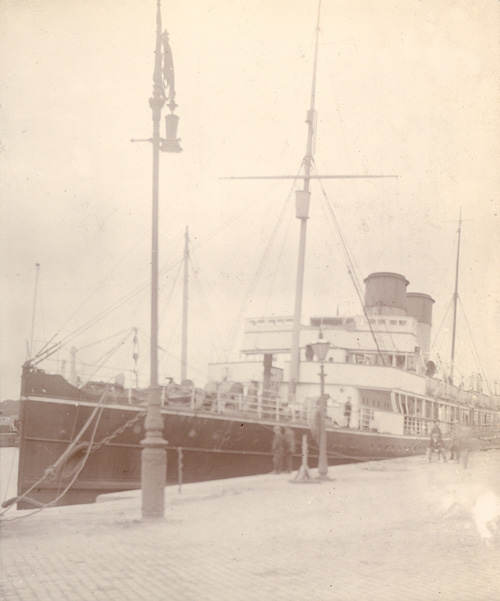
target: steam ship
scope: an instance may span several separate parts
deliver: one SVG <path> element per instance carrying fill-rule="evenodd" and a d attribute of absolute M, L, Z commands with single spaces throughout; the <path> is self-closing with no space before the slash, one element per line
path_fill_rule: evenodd
<path fill-rule="evenodd" d="M 272 441 L 275 426 L 290 425 L 298 442 L 306 436 L 311 466 L 317 462 L 322 435 L 328 465 L 424 454 L 433 422 L 438 420 L 445 439 L 451 437 L 458 423 L 473 428 L 477 436 L 487 438 L 500 426 L 500 396 L 483 392 L 481 379 L 457 386 L 450 375 L 439 374 L 430 354 L 433 299 L 424 292 L 407 292 L 408 280 L 401 273 L 374 272 L 365 279 L 364 302 L 359 315 L 319 315 L 304 323 L 301 313 L 306 231 L 309 214 L 310 184 L 315 178 L 344 176 L 312 175 L 314 140 L 317 120 L 314 107 L 319 24 L 318 14 L 311 104 L 307 113 L 307 149 L 301 176 L 293 176 L 301 186 L 296 191 L 296 214 L 301 230 L 294 315 L 256 317 L 246 320 L 242 352 L 244 361 L 210 364 L 210 381 L 200 389 L 187 379 L 179 385 L 157 386 L 157 304 L 152 303 L 152 379 L 150 388 L 126 387 L 120 379 L 112 383 L 68 381 L 63 375 L 43 372 L 43 356 L 30 359 L 23 367 L 20 414 L 20 445 L 18 495 L 14 500 L 19 508 L 93 502 L 99 494 L 141 488 L 141 455 L 146 432 L 144 419 L 151 405 L 151 390 L 159 392 L 152 402 L 158 404 L 167 452 L 166 483 L 172 484 L 265 473 L 272 470 Z M 175 132 L 172 58 L 162 29 L 158 2 L 157 45 L 152 106 L 155 129 L 168 87 L 171 112 L 166 140 L 161 140 L 156 128 L 152 140 L 155 162 L 159 149 L 180 152 Z M 314 354 L 318 337 L 327 346 L 323 358 Z M 157 276 L 153 271 L 152 299 L 157 292 Z M 300 467 L 301 455 L 295 452 L 293 469 Z M 163 66 L 161 56 L 169 57 Z M 157 163 L 152 176 L 157 178 Z"/>
<path fill-rule="evenodd" d="M 293 327 L 293 317 L 265 317 L 246 320 L 244 342 L 245 361 L 210 364 L 211 382 L 201 391 L 188 382 L 173 389 L 162 388 L 163 437 L 167 442 L 167 483 L 174 484 L 271 472 L 273 426 L 289 424 L 299 440 L 307 435 L 311 465 L 317 461 L 318 363 L 311 351 L 320 330 L 329 348 L 325 358 L 326 438 L 328 465 L 424 454 L 432 424 L 438 420 L 445 439 L 451 437 L 458 423 L 469 426 L 486 439 L 500 424 L 500 396 L 482 393 L 478 379 L 469 390 L 435 376 L 435 364 L 428 358 L 434 300 L 426 293 L 406 292 L 408 280 L 397 273 L 375 273 L 366 278 L 365 304 L 366 316 L 316 316 L 300 329 L 301 360 L 294 396 L 290 396 L 290 339 Z M 37 503 L 49 503 L 66 491 L 57 503 L 93 502 L 100 493 L 140 488 L 141 441 L 144 437 L 143 420 L 147 404 L 147 390 L 126 389 L 119 384 L 106 385 L 91 383 L 79 388 L 68 383 L 61 375 L 45 373 L 27 363 L 23 372 L 19 481 L 20 497 L 43 478 L 18 505 L 23 509 Z M 295 454 L 294 469 L 299 468 L 300 456 Z"/>

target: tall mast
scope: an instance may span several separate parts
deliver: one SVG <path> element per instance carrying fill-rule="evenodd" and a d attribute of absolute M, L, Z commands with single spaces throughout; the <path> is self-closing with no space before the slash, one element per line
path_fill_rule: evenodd
<path fill-rule="evenodd" d="M 185 236 L 184 257 L 184 267 L 183 290 L 183 303 L 182 326 L 182 337 L 181 360 L 181 382 L 187 378 L 187 349 L 188 317 L 188 288 L 189 266 L 189 240 L 188 227 L 186 226 Z"/>
<path fill-rule="evenodd" d="M 452 332 L 451 355 L 450 380 L 453 384 L 454 368 L 455 353 L 456 331 L 457 313 L 458 297 L 458 287 L 459 265 L 460 252 L 461 234 L 461 209 L 460 211 L 458 234 L 457 253 L 456 261 L 455 284 L 453 299 L 453 323 Z"/>
<path fill-rule="evenodd" d="M 301 221 L 295 297 L 295 302 L 291 349 L 289 388 L 288 392 L 290 399 L 294 396 L 299 377 L 300 351 L 300 328 L 304 279 L 307 223 L 309 217 L 310 195 L 310 182 L 314 179 L 367 179 L 390 178 L 399 177 L 395 175 L 361 175 L 349 174 L 311 175 L 314 154 L 317 117 L 315 107 L 317 66 L 319 39 L 319 29 L 321 5 L 321 0 L 319 0 L 318 5 L 317 24 L 315 32 L 315 44 L 313 70 L 310 103 L 306 121 L 308 128 L 306 154 L 303 160 L 304 168 L 304 175 L 270 175 L 232 176 L 224 179 L 291 179 L 296 180 L 303 179 L 303 190 L 296 190 L 296 218 Z"/>
<path fill-rule="evenodd" d="M 34 332 L 35 324 L 36 304 L 38 284 L 40 265 L 39 263 L 36 263 L 36 270 L 35 281 L 34 296 L 32 318 L 31 336 L 30 343 L 29 354 L 29 358 L 32 358 L 34 355 Z"/>
<path fill-rule="evenodd" d="M 315 107 L 317 65 L 319 36 L 319 29 L 321 0 L 318 5 L 317 25 L 315 32 L 315 43 L 314 60 L 310 104 L 306 120 L 308 127 L 306 154 L 304 160 L 304 167 L 303 190 L 296 190 L 296 218 L 300 220 L 300 235 L 296 282 L 295 303 L 292 338 L 289 388 L 289 396 L 294 395 L 299 374 L 300 328 L 302 306 L 305 258 L 307 227 L 307 221 L 309 217 L 310 193 L 310 177 L 315 143 L 316 125 L 317 121 Z"/>

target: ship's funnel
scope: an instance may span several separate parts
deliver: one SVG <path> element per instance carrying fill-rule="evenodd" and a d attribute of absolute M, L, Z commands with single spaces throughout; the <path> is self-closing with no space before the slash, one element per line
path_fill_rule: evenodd
<path fill-rule="evenodd" d="M 415 317 L 419 323 L 424 323 L 432 327 L 432 312 L 434 301 L 430 295 L 422 293 L 410 292 L 406 294 L 407 306 L 407 315 Z"/>
<path fill-rule="evenodd" d="M 416 319 L 418 323 L 417 328 L 417 338 L 425 363 L 429 359 L 432 319 L 432 312 L 434 301 L 428 294 L 411 292 L 413 293 L 407 293 L 407 314 Z"/>
<path fill-rule="evenodd" d="M 407 303 L 407 299 L 406 288 L 409 283 L 404 276 L 396 273 L 384 272 L 378 272 L 369 275 L 364 281 L 366 286 L 365 293 L 365 307 L 368 313 L 377 315 L 406 315 Z"/>

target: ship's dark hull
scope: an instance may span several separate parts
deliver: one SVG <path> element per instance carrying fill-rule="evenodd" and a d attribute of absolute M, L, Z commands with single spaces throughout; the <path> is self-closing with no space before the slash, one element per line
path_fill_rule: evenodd
<path fill-rule="evenodd" d="M 274 421 L 258 421 L 237 416 L 223 415 L 181 409 L 163 410 L 164 422 L 163 438 L 167 441 L 167 484 L 175 484 L 260 474 L 272 471 L 272 455 L 271 451 Z M 27 496 L 41 503 L 69 504 L 93 502 L 99 494 L 140 488 L 141 458 L 141 441 L 144 437 L 143 415 L 144 408 L 113 405 L 104 408 L 92 441 L 97 444 L 127 423 L 135 422 L 108 442 L 89 454 L 80 472 L 79 470 L 88 451 L 82 443 L 91 441 L 94 421 L 79 442 L 76 453 L 61 468 L 38 484 Z M 93 403 L 40 398 L 32 398 L 21 401 L 21 432 L 18 495 L 25 493 L 66 450 L 84 425 L 95 408 Z M 328 461 L 329 465 L 425 453 L 426 439 L 406 436 L 394 436 L 337 428 L 327 430 Z M 292 424 L 297 442 L 297 451 L 294 458 L 294 469 L 298 469 L 301 460 L 300 444 L 304 433 L 308 438 L 310 466 L 317 465 L 317 443 L 306 425 Z M 18 502 L 18 508 L 34 507 L 27 498 Z M 63 492 L 74 479 L 71 488 L 61 496 Z"/>

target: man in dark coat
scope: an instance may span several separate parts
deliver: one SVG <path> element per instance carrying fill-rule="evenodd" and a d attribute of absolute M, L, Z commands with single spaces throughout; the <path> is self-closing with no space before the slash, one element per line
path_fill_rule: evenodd
<path fill-rule="evenodd" d="M 442 457 L 445 462 L 447 461 L 442 438 L 442 433 L 436 420 L 430 433 L 430 438 L 428 450 L 428 458 L 431 462 L 432 453 L 438 453 L 438 459 Z"/>
<path fill-rule="evenodd" d="M 272 443 L 273 461 L 273 473 L 281 473 L 283 470 L 284 444 L 284 436 L 280 426 L 274 426 L 274 435 Z"/>
<path fill-rule="evenodd" d="M 292 472 L 293 468 L 293 456 L 295 452 L 295 434 L 292 428 L 287 425 L 284 431 L 284 450 L 285 464 L 285 468 L 288 473 Z"/>
<path fill-rule="evenodd" d="M 346 425 L 349 429 L 350 425 L 350 422 L 352 410 L 352 405 L 349 399 L 348 399 L 346 403 L 345 402 L 344 414 Z"/>

